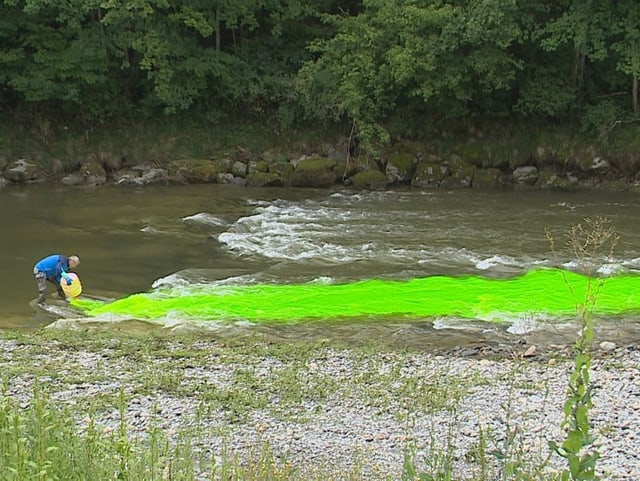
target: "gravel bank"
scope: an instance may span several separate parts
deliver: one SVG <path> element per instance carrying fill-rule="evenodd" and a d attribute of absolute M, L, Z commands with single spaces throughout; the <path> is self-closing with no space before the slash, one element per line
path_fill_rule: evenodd
<path fill-rule="evenodd" d="M 488 479 L 495 479 L 503 466 L 491 452 L 501 451 L 525 469 L 540 463 L 547 452 L 547 440 L 561 440 L 560 422 L 572 360 L 563 355 L 514 359 L 469 357 L 428 353 L 341 349 L 325 346 L 271 346 L 258 343 L 232 346 L 216 340 L 191 341 L 102 338 L 73 343 L 55 338 L 30 338 L 0 339 L 3 379 L 8 382 L 8 394 L 28 403 L 35 378 L 57 403 L 78 411 L 79 425 L 85 420 L 88 403 L 92 403 L 105 432 L 116 429 L 120 420 L 116 400 L 121 389 L 127 393 L 126 417 L 131 433 L 143 435 L 152 423 L 173 436 L 184 430 L 197 432 L 196 449 L 205 456 L 220 457 L 224 450 L 246 460 L 267 444 L 276 456 L 304 469 L 334 474 L 334 479 L 348 479 L 348 473 L 359 473 L 359 479 L 400 479 L 406 451 L 421 472 L 432 472 L 451 455 L 455 479 L 478 479 L 484 469 Z M 601 457 L 597 466 L 603 480 L 640 480 L 640 456 L 637 448 L 640 432 L 640 350 L 635 346 L 595 352 L 591 378 L 594 384 L 593 431 Z M 564 461 L 554 455 L 549 469 L 564 467 Z"/>

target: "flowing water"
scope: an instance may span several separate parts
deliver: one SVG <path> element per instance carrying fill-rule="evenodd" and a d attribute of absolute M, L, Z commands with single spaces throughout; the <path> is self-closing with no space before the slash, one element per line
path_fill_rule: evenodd
<path fill-rule="evenodd" d="M 415 347 L 472 345 L 479 342 L 499 342 L 524 336 L 537 342 L 565 342 L 572 333 L 570 316 L 553 319 L 523 311 L 497 320 L 443 313 L 406 316 L 389 314 L 375 319 L 313 319 L 284 323 L 261 323 L 251 319 L 218 320 L 170 312 L 157 319 L 137 319 L 135 315 L 80 318 L 76 312 L 57 305 L 49 291 L 52 309 L 44 312 L 31 307 L 37 292 L 32 272 L 34 262 L 51 253 L 78 254 L 82 260 L 78 270 L 86 295 L 118 301 L 135 293 L 172 292 L 174 297 L 186 296 L 205 286 L 210 292 L 261 285 L 283 287 L 346 284 L 368 280 L 392 282 L 437 276 L 460 278 L 475 276 L 498 281 L 514 278 L 540 268 L 578 269 L 575 259 L 566 252 L 552 253 L 544 230 L 549 229 L 561 248 L 570 226 L 598 216 L 609 218 L 621 237 L 612 257 L 598 259 L 599 276 L 640 274 L 640 225 L 637 221 L 639 194 L 630 192 L 456 191 L 416 191 L 356 192 L 347 190 L 269 189 L 207 184 L 186 186 L 72 188 L 52 185 L 8 186 L 0 188 L 1 260 L 3 267 L 0 282 L 0 328 L 73 327 L 89 323 L 105 328 L 153 329 L 158 326 L 229 334 L 246 333 L 277 337 L 335 337 L 347 340 L 374 340 Z M 640 339 L 637 311 L 598 317 L 599 335 L 621 343 Z M 571 296 L 560 284 L 557 296 Z M 374 295 L 385 296 L 384 289 Z"/>

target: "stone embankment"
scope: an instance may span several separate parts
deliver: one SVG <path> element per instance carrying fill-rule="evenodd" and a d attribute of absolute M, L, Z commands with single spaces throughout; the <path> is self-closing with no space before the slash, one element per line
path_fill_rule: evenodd
<path fill-rule="evenodd" d="M 619 162 L 611 162 L 603 158 L 592 149 L 586 149 L 560 162 L 557 158 L 558 154 L 541 147 L 534 154 L 506 159 L 497 158 L 495 154 L 483 156 L 476 151 L 470 153 L 430 154 L 426 149 L 412 145 L 391 149 L 375 159 L 350 156 L 345 143 L 334 146 L 328 145 L 318 151 L 300 152 L 283 154 L 271 152 L 255 153 L 243 148 L 211 158 L 188 158 L 169 161 L 140 162 L 103 152 L 91 154 L 75 162 L 52 161 L 46 168 L 34 161 L 27 159 L 0 159 L 0 183 L 31 183 L 51 181 L 69 185 L 101 185 L 105 184 L 130 185 L 202 183 L 236 184 L 245 186 L 298 187 L 324 188 L 343 185 L 358 189 L 382 189 L 406 186 L 422 189 L 463 189 L 530 188 L 555 189 L 600 188 L 610 190 L 640 190 L 640 172 L 634 172 L 633 162 L 626 162 L 627 168 L 622 168 Z"/>

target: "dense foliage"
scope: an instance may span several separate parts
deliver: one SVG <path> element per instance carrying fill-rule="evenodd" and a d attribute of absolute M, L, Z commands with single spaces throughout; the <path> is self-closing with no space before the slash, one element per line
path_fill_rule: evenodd
<path fill-rule="evenodd" d="M 388 139 L 390 118 L 396 117 L 437 121 L 486 118 L 543 118 L 580 123 L 586 132 L 604 138 L 615 125 L 638 120 L 638 77 L 640 73 L 640 4 L 635 0 L 541 0 L 346 0 L 177 0 L 0 0 L 0 109 L 30 122 L 68 117 L 92 123 L 113 118 L 170 116 L 179 113 L 218 119 L 230 114 L 269 116 L 276 125 L 287 127 L 303 121 L 326 122 L 343 121 L 356 126 L 364 139 Z"/>

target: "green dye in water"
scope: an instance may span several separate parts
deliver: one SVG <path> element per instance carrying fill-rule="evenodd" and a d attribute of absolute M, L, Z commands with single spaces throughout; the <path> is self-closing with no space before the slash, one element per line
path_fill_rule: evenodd
<path fill-rule="evenodd" d="M 436 276 L 400 281 L 374 279 L 342 284 L 267 284 L 259 285 L 195 287 L 176 294 L 162 288 L 152 292 L 135 294 L 109 303 L 80 299 L 73 302 L 89 316 L 111 313 L 141 319 L 159 319 L 169 315 L 199 320 L 246 320 L 254 322 L 276 322 L 285 323 L 305 320 L 376 319 L 395 317 L 414 318 L 449 316 L 472 319 L 501 320 L 511 316 L 525 314 L 563 317 L 576 315 L 578 304 L 583 304 L 588 293 L 596 299 L 594 314 L 608 316 L 640 312 L 640 275 L 625 275 L 603 278 L 593 278 L 558 269 L 538 269 L 514 278 L 504 279 L 491 279 L 478 276 L 457 277 Z"/>

